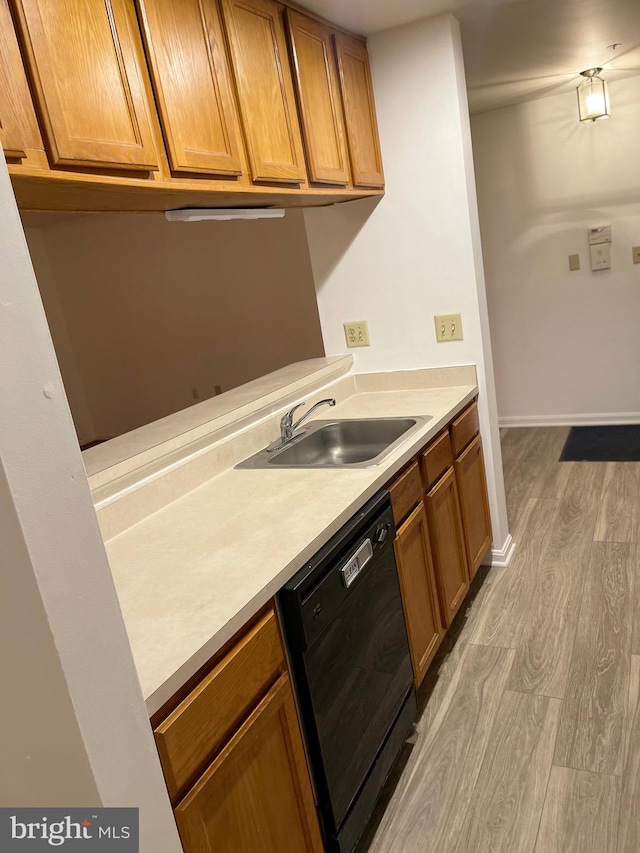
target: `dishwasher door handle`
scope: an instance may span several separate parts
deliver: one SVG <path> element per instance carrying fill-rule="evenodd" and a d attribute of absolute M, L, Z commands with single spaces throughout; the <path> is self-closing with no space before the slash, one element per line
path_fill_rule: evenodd
<path fill-rule="evenodd" d="M 367 538 L 353 554 L 345 564 L 341 567 L 340 572 L 344 586 L 348 588 L 361 572 L 373 556 L 373 546 L 370 538 Z"/>

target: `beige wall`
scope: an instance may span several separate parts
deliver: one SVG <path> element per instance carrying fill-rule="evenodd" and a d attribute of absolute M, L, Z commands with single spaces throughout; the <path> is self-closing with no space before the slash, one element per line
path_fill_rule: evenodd
<path fill-rule="evenodd" d="M 507 425 L 640 421 L 640 384 L 636 378 L 640 361 L 640 265 L 633 265 L 631 246 L 640 244 L 640 159 L 637 152 L 640 135 L 640 76 L 610 83 L 612 118 L 584 125 L 579 122 L 575 93 L 558 95 L 476 116 L 473 120 L 473 140 L 500 420 Z M 589 260 L 587 228 L 611 223 L 613 229 L 612 270 L 591 272 Z M 568 255 L 579 252 L 582 266 L 580 272 L 569 272 Z"/>
<path fill-rule="evenodd" d="M 29 228 L 28 233 L 28 244 L 32 262 L 37 274 L 38 284 L 52 338 L 55 343 L 56 353 L 65 384 L 65 388 L 78 434 L 84 437 L 92 437 L 97 435 L 89 409 L 85 391 L 63 309 L 61 305 L 53 272 L 50 265 L 44 236 L 46 232 L 44 228 Z"/>
<path fill-rule="evenodd" d="M 117 435 L 194 404 L 197 399 L 212 397 L 218 384 L 225 391 L 293 362 L 324 354 L 302 212 L 289 210 L 283 220 L 236 222 L 168 223 L 162 215 L 105 215 L 74 218 L 45 227 L 32 227 L 26 216 L 27 237 L 80 439 Z M 41 226 L 42 216 L 33 221 Z"/>
<path fill-rule="evenodd" d="M 371 347 L 353 350 L 359 372 L 470 364 L 477 364 L 484 448 L 495 541 L 493 558 L 496 563 L 506 560 L 510 548 L 496 410 L 494 384 L 471 149 L 471 142 L 459 26 L 451 16 L 446 14 L 370 36 L 368 41 L 386 181 L 386 195 L 377 204 L 369 200 L 304 212 L 326 350 L 330 356 L 346 352 L 342 323 L 352 320 L 368 319 Z M 433 315 L 462 312 L 464 341 L 437 344 Z"/>

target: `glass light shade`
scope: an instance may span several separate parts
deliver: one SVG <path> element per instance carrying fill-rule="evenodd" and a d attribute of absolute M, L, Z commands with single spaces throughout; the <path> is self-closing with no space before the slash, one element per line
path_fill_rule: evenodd
<path fill-rule="evenodd" d="M 580 118 L 581 122 L 610 118 L 610 104 L 607 83 L 596 73 L 602 69 L 594 69 L 581 73 L 585 78 L 577 88 Z"/>

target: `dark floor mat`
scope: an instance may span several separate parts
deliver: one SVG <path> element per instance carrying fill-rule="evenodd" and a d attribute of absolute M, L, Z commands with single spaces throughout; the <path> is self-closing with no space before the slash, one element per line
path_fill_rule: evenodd
<path fill-rule="evenodd" d="M 640 461 L 640 424 L 632 425 L 572 427 L 570 431 L 559 461 L 627 461 L 636 462 Z"/>

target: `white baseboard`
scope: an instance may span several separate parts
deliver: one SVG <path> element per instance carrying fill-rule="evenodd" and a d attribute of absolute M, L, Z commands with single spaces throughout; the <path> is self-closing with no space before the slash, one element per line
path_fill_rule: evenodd
<path fill-rule="evenodd" d="M 492 547 L 492 548 L 482 565 L 489 565 L 492 567 L 501 567 L 506 568 L 509 564 L 515 551 L 516 545 L 511 534 L 508 534 L 501 548 Z"/>
<path fill-rule="evenodd" d="M 533 415 L 498 417 L 499 427 L 518 427 L 571 426 L 591 425 L 595 426 L 606 425 L 640 424 L 640 412 L 625 412 L 621 413 L 605 413 L 561 415 Z"/>

